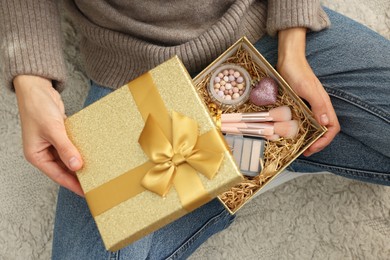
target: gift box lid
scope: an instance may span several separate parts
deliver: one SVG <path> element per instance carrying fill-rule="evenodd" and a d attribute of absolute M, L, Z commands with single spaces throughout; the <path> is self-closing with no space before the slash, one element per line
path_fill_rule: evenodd
<path fill-rule="evenodd" d="M 191 78 L 180 60 L 176 56 L 68 118 L 65 123 L 69 137 L 79 150 L 84 161 L 84 167 L 76 173 L 86 196 L 87 201 L 107 249 L 116 250 L 164 226 L 220 194 L 241 181 L 242 177 L 225 143 L 193 85 Z M 165 175 L 159 175 L 162 170 Z"/>

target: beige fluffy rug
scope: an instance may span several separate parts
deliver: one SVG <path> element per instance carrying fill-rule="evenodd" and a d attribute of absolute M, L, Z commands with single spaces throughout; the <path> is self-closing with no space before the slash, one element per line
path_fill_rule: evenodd
<path fill-rule="evenodd" d="M 253 200 L 237 214 L 237 219 L 231 227 L 208 240 L 190 259 L 390 259 L 390 188 L 376 185 L 365 184 L 329 175 L 317 175 L 300 177 L 263 194 Z M 24 161 L 15 98 L 1 86 L 0 95 L 0 253 L 0 259 L 49 259 L 51 252 L 52 230 L 57 186 Z M 365 24 L 390 39 L 390 4 L 388 0 L 357 1 L 349 0 L 334 1 L 324 0 L 325 5 Z M 80 109 L 86 93 L 86 81 L 79 62 L 78 51 L 72 44 L 75 39 L 75 31 L 65 20 L 66 53 L 71 77 L 68 89 L 62 94 L 67 108 L 67 113 L 71 114 Z"/>

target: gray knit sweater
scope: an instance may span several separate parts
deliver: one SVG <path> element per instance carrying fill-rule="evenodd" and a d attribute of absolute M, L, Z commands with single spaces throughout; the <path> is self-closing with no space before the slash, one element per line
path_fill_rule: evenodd
<path fill-rule="evenodd" d="M 107 1 L 99 0 L 64 0 L 64 6 L 74 20 L 82 37 L 81 48 L 88 76 L 96 82 L 108 87 L 117 88 L 176 54 L 180 57 L 190 73 L 199 71 L 206 66 L 241 36 L 247 36 L 251 42 L 255 42 L 268 32 L 272 37 L 280 30 L 291 27 L 306 27 L 315 32 L 329 26 L 329 21 L 318 0 L 186 0 L 146 0 L 138 1 L 116 0 Z M 2 0 L 0 10 L 1 65 L 6 83 L 11 88 L 13 77 L 21 74 L 38 75 L 51 79 L 58 90 L 62 90 L 66 77 L 64 61 L 62 53 L 59 12 L 56 0 Z"/>

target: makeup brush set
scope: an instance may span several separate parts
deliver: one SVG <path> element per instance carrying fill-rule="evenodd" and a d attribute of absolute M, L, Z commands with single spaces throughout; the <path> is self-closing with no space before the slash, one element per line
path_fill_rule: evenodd
<path fill-rule="evenodd" d="M 276 140 L 281 137 L 288 138 L 293 138 L 298 134 L 299 126 L 297 120 L 292 120 L 292 116 L 290 108 L 287 106 L 281 106 L 272 109 L 267 112 L 239 113 L 230 113 L 221 115 L 221 131 L 224 133 L 229 133 L 259 136 L 269 140 Z"/>

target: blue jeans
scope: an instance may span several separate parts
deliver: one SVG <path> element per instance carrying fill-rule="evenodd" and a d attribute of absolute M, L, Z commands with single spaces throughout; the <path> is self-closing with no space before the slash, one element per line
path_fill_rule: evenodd
<path fill-rule="evenodd" d="M 300 157 L 289 167 L 291 171 L 310 172 L 329 171 L 341 176 L 379 184 L 390 185 L 390 69 L 390 42 L 372 31 L 330 10 L 326 10 L 332 22 L 332 28 L 316 33 L 308 33 L 307 38 L 307 58 L 314 71 L 326 89 L 330 96 L 341 125 L 341 132 L 326 149 L 308 158 Z M 229 226 L 234 219 L 216 199 L 189 214 L 117 252 L 111 253 L 105 250 L 92 217 L 84 200 L 66 189 L 60 188 L 58 196 L 52 258 L 58 259 L 182 259 L 187 257 L 209 237 Z M 255 45 L 271 64 L 275 65 L 277 57 L 277 39 L 268 37 L 264 37 Z M 111 89 L 92 84 L 85 106 L 110 93 Z"/>

